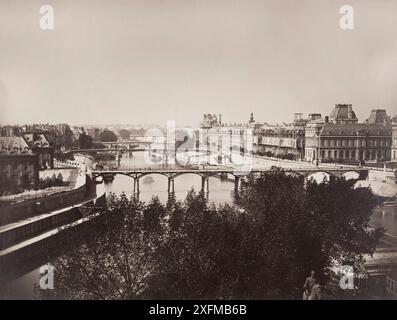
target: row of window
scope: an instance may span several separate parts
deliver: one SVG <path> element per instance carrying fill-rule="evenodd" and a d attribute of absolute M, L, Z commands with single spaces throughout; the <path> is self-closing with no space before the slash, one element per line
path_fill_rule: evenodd
<path fill-rule="evenodd" d="M 29 169 L 33 169 L 33 165 L 28 163 L 20 164 L 16 163 L 12 163 L 11 167 L 13 171 L 17 171 L 19 166 L 22 166 L 22 170 L 24 171 L 28 171 Z"/>
<path fill-rule="evenodd" d="M 361 139 L 321 139 L 321 146 L 350 146 L 350 147 L 354 146 L 365 147 L 365 146 L 372 147 L 378 147 L 389 146 L 389 140 L 387 139 L 367 139 L 369 140 Z"/>
<path fill-rule="evenodd" d="M 259 137 L 257 141 L 258 141 L 258 144 L 275 146 L 295 148 L 297 147 L 297 144 L 301 145 L 301 143 L 298 143 L 302 141 L 302 140 L 286 138 L 272 137 Z"/>
<path fill-rule="evenodd" d="M 359 160 L 357 159 L 364 160 L 380 160 L 386 158 L 386 152 L 383 150 L 374 150 L 370 151 L 370 150 L 366 151 L 360 150 L 358 153 L 354 150 L 322 150 L 321 153 L 321 158 L 324 159 L 346 159 Z"/>

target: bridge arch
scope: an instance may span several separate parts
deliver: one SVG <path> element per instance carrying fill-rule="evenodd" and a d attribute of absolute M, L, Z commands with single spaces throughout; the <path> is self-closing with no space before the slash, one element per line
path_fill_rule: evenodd
<path fill-rule="evenodd" d="M 165 177 L 168 178 L 172 177 L 172 174 L 168 173 L 160 172 L 142 172 L 144 173 L 140 173 L 135 176 L 135 177 L 130 174 L 130 177 L 137 178 L 139 179 L 146 176 L 153 175 L 160 175 Z"/>
<path fill-rule="evenodd" d="M 358 171 L 351 170 L 353 171 L 348 171 L 343 173 L 342 176 L 343 177 L 347 180 L 358 180 L 360 177 L 360 173 L 356 172 Z"/>
<path fill-rule="evenodd" d="M 310 173 L 310 174 L 306 176 L 306 180 L 315 182 L 319 184 L 325 182 L 330 182 L 330 179 L 331 181 L 333 175 L 331 173 L 324 171 L 316 171 L 318 172 Z"/>

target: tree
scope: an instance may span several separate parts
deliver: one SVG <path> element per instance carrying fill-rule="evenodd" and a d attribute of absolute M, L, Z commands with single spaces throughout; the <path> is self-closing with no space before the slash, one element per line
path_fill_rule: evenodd
<path fill-rule="evenodd" d="M 373 253 L 382 231 L 369 229 L 369 218 L 375 203 L 374 197 L 369 189 L 354 189 L 350 182 L 338 179 L 320 184 L 309 182 L 280 170 L 255 176 L 251 175 L 243 180 L 234 204 L 218 206 L 208 204 L 201 193 L 190 192 L 182 203 L 171 197 L 165 206 L 155 197 L 148 205 L 125 197 L 108 196 L 107 204 L 98 217 L 88 224 L 85 231 L 72 236 L 61 241 L 70 245 L 69 250 L 53 261 L 57 271 L 58 287 L 64 290 L 68 298 L 119 299 L 123 298 L 194 299 L 301 298 L 302 285 L 310 270 L 315 269 L 327 279 L 331 266 L 348 263 L 357 268 L 363 261 L 363 255 Z"/>
<path fill-rule="evenodd" d="M 124 194 L 119 197 L 112 195 L 108 198 L 106 210 L 100 212 L 100 216 L 78 230 L 65 230 L 66 234 L 65 238 L 59 239 L 60 245 L 64 246 L 63 252 L 54 262 L 57 272 L 57 289 L 52 292 L 40 292 L 45 298 L 52 297 L 67 299 L 135 299 L 140 296 L 146 285 L 146 279 L 152 268 L 154 246 L 150 245 L 150 239 L 142 237 L 141 227 L 143 218 L 140 204 L 132 200 L 128 200 Z"/>
<path fill-rule="evenodd" d="M 105 130 L 99 133 L 99 140 L 102 142 L 114 142 L 118 140 L 117 136 L 113 131 L 107 130 Z"/>
<path fill-rule="evenodd" d="M 120 131 L 119 129 L 119 133 L 118 131 L 120 138 L 121 136 L 121 139 L 125 140 L 129 140 L 131 135 L 131 132 L 129 130 L 125 129 L 121 129 Z"/>
<path fill-rule="evenodd" d="M 79 149 L 88 149 L 92 148 L 93 142 L 93 141 L 92 137 L 88 135 L 84 132 L 83 132 L 79 135 L 78 142 Z"/>
<path fill-rule="evenodd" d="M 64 184 L 63 179 L 63 177 L 61 173 L 58 173 L 56 180 L 57 180 L 56 184 L 59 186 L 62 186 Z"/>
<path fill-rule="evenodd" d="M 270 174 L 262 174 L 259 178 L 250 177 L 242 186 L 237 202 L 252 218 L 255 223 L 253 234 L 263 234 L 264 244 L 263 250 L 266 254 L 266 259 L 261 262 L 268 265 L 267 270 L 258 271 L 263 274 L 260 278 L 267 278 L 268 291 L 274 295 L 300 297 L 300 285 L 311 269 L 315 269 L 326 278 L 329 274 L 330 267 L 335 263 L 342 264 L 346 262 L 357 268 L 363 261 L 363 254 L 372 254 L 381 235 L 382 229 L 371 230 L 369 226 L 369 219 L 376 202 L 372 192 L 368 189 L 354 189 L 351 183 L 342 179 L 336 179 L 328 183 L 317 184 L 313 182 L 308 182 L 305 187 L 300 178 L 289 175 L 280 170 Z"/>

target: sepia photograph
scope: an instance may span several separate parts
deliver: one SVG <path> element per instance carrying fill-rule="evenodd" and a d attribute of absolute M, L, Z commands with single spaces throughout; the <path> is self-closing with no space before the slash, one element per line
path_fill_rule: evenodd
<path fill-rule="evenodd" d="M 220 316 L 245 318 L 253 313 L 253 301 L 282 301 L 327 300 L 397 300 L 397 0 L 5 0 L 0 0 L 0 300 L 136 300 L 142 302 L 141 319 L 164 319 Z"/>

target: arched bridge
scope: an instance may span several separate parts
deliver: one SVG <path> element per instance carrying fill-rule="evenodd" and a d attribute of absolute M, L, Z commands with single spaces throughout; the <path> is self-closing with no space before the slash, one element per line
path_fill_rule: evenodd
<path fill-rule="evenodd" d="M 92 171 L 92 176 L 94 181 L 101 183 L 106 179 L 112 180 L 116 174 L 128 176 L 134 179 L 134 187 L 133 192 L 134 196 L 139 196 L 139 179 L 145 176 L 155 174 L 162 175 L 168 178 L 168 193 L 174 193 L 174 180 L 179 176 L 186 174 L 196 174 L 202 178 L 202 182 L 201 191 L 207 196 L 209 192 L 209 178 L 213 176 L 231 176 L 234 178 L 235 186 L 235 190 L 237 192 L 242 178 L 247 175 L 253 173 L 271 172 L 277 169 L 255 169 L 248 171 L 239 171 L 234 168 L 226 167 L 216 167 L 210 168 L 206 167 L 200 168 L 145 168 L 123 169 L 101 170 L 96 170 Z M 285 169 L 284 172 L 304 177 L 314 176 L 314 174 L 322 173 L 329 176 L 341 176 L 350 173 L 355 173 L 359 179 L 365 178 L 368 174 L 368 169 L 360 168 L 332 168 L 328 169 L 312 168 L 305 168 L 303 169 Z M 97 181 L 100 176 L 102 180 Z"/>

